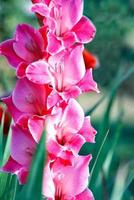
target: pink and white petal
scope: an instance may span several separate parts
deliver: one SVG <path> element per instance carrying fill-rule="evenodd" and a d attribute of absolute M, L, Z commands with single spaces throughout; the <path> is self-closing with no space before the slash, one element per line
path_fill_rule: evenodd
<path fill-rule="evenodd" d="M 56 30 L 56 25 L 57 25 L 55 19 L 51 17 L 48 17 L 43 19 L 43 24 L 47 31 L 46 31 L 46 35 L 48 31 L 50 31 L 50 33 L 55 33 Z M 50 30 L 51 30 L 51 31 Z M 56 37 L 56 36 L 55 37 Z M 47 42 L 48 42 L 48 41 Z"/>
<path fill-rule="evenodd" d="M 27 67 L 27 63 L 23 62 L 21 62 L 18 66 L 16 72 L 17 77 L 20 78 L 24 78 L 26 76 L 25 72 Z"/>
<path fill-rule="evenodd" d="M 17 109 L 17 108 L 14 104 L 12 98 L 12 96 L 8 96 L 10 97 L 3 98 L 2 101 L 7 105 L 9 113 L 10 113 L 15 123 L 24 113 Z"/>
<path fill-rule="evenodd" d="M 82 199 L 87 200 L 94 200 L 94 197 L 91 191 L 92 190 L 89 190 L 88 188 L 83 191 L 83 192 L 76 196 L 76 200 L 84 200 Z"/>
<path fill-rule="evenodd" d="M 53 107 L 54 106 L 63 99 L 61 97 L 54 89 L 50 94 L 47 99 L 47 107 L 48 109 Z"/>
<path fill-rule="evenodd" d="M 48 17 L 49 16 L 49 12 L 50 12 L 49 8 L 46 4 L 42 3 L 35 3 L 32 7 L 32 12 L 34 12 L 40 14 L 41 16 Z"/>
<path fill-rule="evenodd" d="M 73 135 L 72 137 L 65 145 L 70 149 L 76 154 L 78 154 L 82 146 L 86 141 L 85 141 L 84 137 L 78 134 Z"/>
<path fill-rule="evenodd" d="M 65 33 L 62 39 L 63 46 L 66 48 L 68 48 L 74 44 L 77 40 L 76 34 L 73 32 L 69 32 Z"/>
<path fill-rule="evenodd" d="M 83 47 L 82 45 L 78 45 L 74 47 L 71 50 L 66 52 L 64 58 L 64 64 L 63 81 L 63 87 L 66 87 L 64 88 L 71 86 L 69 85 L 74 85 L 80 81 L 83 77 L 85 73 L 85 66 L 82 53 L 83 51 Z"/>
<path fill-rule="evenodd" d="M 77 98 L 81 93 L 81 91 L 79 87 L 77 86 L 72 86 L 67 90 L 63 91 L 61 94 L 62 98 L 67 101 L 68 100 L 71 98 Z"/>
<path fill-rule="evenodd" d="M 62 114 L 62 110 L 59 106 L 55 112 L 54 113 L 52 109 L 52 113 L 46 117 L 45 126 L 46 124 L 47 139 L 46 137 L 47 141 L 48 141 L 52 139 L 54 139 L 55 141 L 57 131 L 55 127 L 58 125 L 61 119 Z"/>
<path fill-rule="evenodd" d="M 62 9 L 62 14 L 61 12 L 62 17 L 61 24 L 61 34 L 62 34 L 71 29 L 72 29 L 73 26 L 79 21 L 82 16 L 83 12 L 83 0 L 71 0 L 67 1 L 65 0 L 60 1 L 63 3 L 61 3 Z"/>
<path fill-rule="evenodd" d="M 39 61 L 32 63 L 27 67 L 26 72 L 26 77 L 31 81 L 38 84 L 45 84 L 50 83 L 51 80 L 50 79 L 48 69 L 49 66 L 48 63 L 42 60 L 40 61 Z"/>
<path fill-rule="evenodd" d="M 57 53 L 62 50 L 63 46 L 62 48 L 62 44 L 60 40 L 58 40 L 58 38 L 52 33 L 48 32 L 47 36 L 48 42 L 47 51 L 52 55 Z"/>
<path fill-rule="evenodd" d="M 35 114 L 40 115 L 44 115 L 44 114 L 46 111 L 46 94 L 47 90 L 45 86 L 43 85 L 41 85 L 35 84 L 25 78 L 19 80 L 18 81 L 15 88 L 13 92 L 13 97 L 12 97 L 14 105 L 21 111 L 27 113 Z"/>
<path fill-rule="evenodd" d="M 43 132 L 45 124 L 45 119 L 42 118 L 37 116 L 34 116 L 28 120 L 28 125 L 30 132 L 32 135 L 34 139 L 38 144 L 39 142 L 39 141 Z"/>
<path fill-rule="evenodd" d="M 91 159 L 91 158 L 90 154 L 89 156 L 80 156 L 76 157 L 74 162 L 75 162 L 73 166 L 68 166 L 63 164 L 60 159 L 56 160 L 53 165 L 52 169 L 55 174 L 55 176 L 54 181 L 57 188 L 62 194 L 67 195 L 77 195 L 83 191 L 84 191 L 88 184 L 89 170 L 88 164 Z M 59 174 L 61 175 L 59 181 Z M 57 173 L 57 177 L 56 175 Z"/>
<path fill-rule="evenodd" d="M 10 65 L 11 64 L 14 68 L 18 68 L 17 67 L 20 63 L 24 61 L 23 59 L 18 56 L 15 52 L 13 48 L 13 43 L 16 41 L 13 39 L 9 39 L 11 40 L 8 40 L 4 42 L 3 41 L 0 45 L 0 55 L 2 55 L 6 57 Z"/>
<path fill-rule="evenodd" d="M 46 144 L 46 148 L 48 152 L 49 158 L 50 156 L 52 160 L 53 159 L 58 156 L 61 151 L 62 151 L 62 147 L 57 143 L 58 142 L 52 139 L 49 139 Z"/>
<path fill-rule="evenodd" d="M 32 157 L 35 151 L 36 145 L 35 141 L 34 140 L 28 130 L 24 129 L 23 129 L 18 125 L 16 125 L 12 127 L 12 132 L 11 149 L 11 155 L 15 161 L 16 161 L 23 166 L 28 167 L 29 167 L 32 159 Z"/>
<path fill-rule="evenodd" d="M 97 83 L 93 80 L 92 69 L 88 69 L 88 71 L 87 69 L 84 77 L 77 85 L 81 90 L 83 92 L 88 92 L 93 91 L 99 93 L 98 86 L 97 88 Z"/>
<path fill-rule="evenodd" d="M 92 41 L 95 35 L 96 31 L 96 29 L 92 22 L 86 17 L 84 15 L 79 21 L 72 29 L 71 31 L 75 32 L 75 33 L 77 37 L 77 42 L 84 43 L 88 43 Z"/>
<path fill-rule="evenodd" d="M 37 60 L 41 58 L 42 58 L 42 52 L 44 48 L 43 39 L 41 35 L 38 30 L 34 29 L 32 26 L 25 24 L 21 24 L 19 25 L 18 25 L 16 30 L 15 37 L 15 42 L 13 43 L 13 47 L 18 56 L 25 60 L 25 61 L 29 62 L 29 63 Z"/>
<path fill-rule="evenodd" d="M 63 133 L 61 134 L 65 133 L 63 134 L 72 133 L 77 133 L 81 128 L 84 121 L 84 113 L 82 108 L 76 100 L 72 99 L 70 99 L 68 103 L 68 104 L 65 109 L 61 120 L 59 126 L 62 127 Z"/>
<path fill-rule="evenodd" d="M 86 142 L 94 143 L 95 141 L 95 136 L 97 132 L 92 126 L 91 124 L 90 117 L 85 117 L 84 123 L 83 124 L 83 128 L 82 126 L 81 130 L 77 133 L 83 136 L 85 138 Z"/>
<path fill-rule="evenodd" d="M 52 200 L 54 199 L 55 193 L 55 187 L 52 176 L 52 173 L 50 169 L 50 164 L 52 163 L 49 163 L 51 162 L 47 163 L 44 170 L 43 179 L 43 185 L 42 190 L 43 196 L 48 198 L 52 198 Z"/>

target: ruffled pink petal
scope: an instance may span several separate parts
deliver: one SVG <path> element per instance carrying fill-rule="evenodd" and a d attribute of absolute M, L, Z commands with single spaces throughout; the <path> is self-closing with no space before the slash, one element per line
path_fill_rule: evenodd
<path fill-rule="evenodd" d="M 9 113 L 10 113 L 15 123 L 24 113 L 17 109 L 17 108 L 14 104 L 12 100 L 12 96 L 8 96 L 10 97 L 3 98 L 2 101 L 7 105 Z"/>
<path fill-rule="evenodd" d="M 55 191 L 60 191 L 62 195 L 74 195 L 74 196 L 79 194 L 87 188 L 88 182 L 89 173 L 89 169 L 88 165 L 90 160 L 91 160 L 91 156 L 90 155 L 88 156 L 80 156 L 76 158 L 73 166 L 68 166 L 64 165 L 61 161 L 63 160 L 57 159 L 56 163 L 55 161 L 52 168 L 52 169 L 55 174 L 54 180 L 55 184 L 55 187 L 58 189 Z"/>
<path fill-rule="evenodd" d="M 46 147 L 50 157 L 52 158 L 50 159 L 52 159 L 59 155 L 59 154 L 62 150 L 62 148 L 55 140 L 51 139 L 50 138 L 46 144 Z"/>
<path fill-rule="evenodd" d="M 47 107 L 48 109 L 53 107 L 54 106 L 59 102 L 62 100 L 62 99 L 58 93 L 57 92 L 53 90 L 50 94 L 47 99 Z"/>
<path fill-rule="evenodd" d="M 84 123 L 82 128 L 81 129 L 78 133 L 79 134 L 83 136 L 85 138 L 86 142 L 90 142 L 93 143 L 95 142 L 95 136 L 97 132 L 96 131 L 92 126 L 90 121 L 90 117 L 85 117 Z"/>
<path fill-rule="evenodd" d="M 91 190 L 89 190 L 88 188 L 83 191 L 83 192 L 76 196 L 76 200 L 94 200 L 93 194 L 92 194 Z"/>
<path fill-rule="evenodd" d="M 45 124 L 45 120 L 43 118 L 36 116 L 34 116 L 28 120 L 28 125 L 30 132 L 32 135 L 35 141 L 38 143 L 40 139 L 44 129 Z"/>
<path fill-rule="evenodd" d="M 25 73 L 27 67 L 27 63 L 23 62 L 19 64 L 16 71 L 16 74 L 18 78 L 24 78 L 26 76 Z"/>
<path fill-rule="evenodd" d="M 50 139 L 46 144 L 46 148 L 48 152 L 48 154 L 51 159 L 51 160 L 55 160 L 57 157 L 61 158 L 63 163 L 66 165 L 72 165 L 73 159 L 74 157 L 72 149 L 71 150 L 69 145 L 67 146 L 68 145 L 64 146 L 61 146 L 57 141 Z"/>
<path fill-rule="evenodd" d="M 70 99 L 66 108 L 65 109 L 61 120 L 59 126 L 62 127 L 63 133 L 61 134 L 65 133 L 63 134 L 73 133 L 77 133 L 81 128 L 84 121 L 84 114 L 83 110 L 79 104 L 78 102 L 73 99 Z"/>
<path fill-rule="evenodd" d="M 42 3 L 37 3 L 33 5 L 32 8 L 32 12 L 34 12 L 40 14 L 41 16 L 48 17 L 49 15 L 49 11 L 50 13 L 48 6 L 46 4 Z"/>
<path fill-rule="evenodd" d="M 77 86 L 71 86 L 70 89 L 67 90 L 61 93 L 62 98 L 67 101 L 68 100 L 71 98 L 77 98 L 81 93 L 81 91 L 79 87 Z"/>
<path fill-rule="evenodd" d="M 50 83 L 51 80 L 50 79 L 48 70 L 48 66 L 49 66 L 47 62 L 43 61 L 39 61 L 35 62 L 29 65 L 26 70 L 26 77 L 31 81 L 38 84 L 45 84 Z"/>
<path fill-rule="evenodd" d="M 61 23 L 61 34 L 64 33 L 69 30 L 72 29 L 73 26 L 79 21 L 82 16 L 83 10 L 83 1 L 81 0 L 73 0 L 65 1 L 67 0 L 62 0 L 61 3 L 61 11 L 62 9 L 61 14 L 62 18 Z"/>
<path fill-rule="evenodd" d="M 15 42 L 13 44 L 13 48 L 18 56 L 20 57 L 29 63 L 37 60 L 43 57 L 42 52 L 44 48 L 43 40 L 39 31 L 35 29 L 31 26 L 26 24 L 20 24 L 22 25 L 18 25 L 16 30 L 15 37 Z"/>
<path fill-rule="evenodd" d="M 67 142 L 65 145 L 74 152 L 76 153 L 74 154 L 78 154 L 82 146 L 85 142 L 84 136 L 83 138 L 81 135 L 78 134 L 74 134 L 76 135 L 73 135 L 71 139 L 68 141 Z"/>
<path fill-rule="evenodd" d="M 21 62 L 25 61 L 23 59 L 18 56 L 18 53 L 17 55 L 13 48 L 13 43 L 16 41 L 13 39 L 9 39 L 11 40 L 8 40 L 0 44 L 0 55 L 4 55 L 7 59 L 10 65 L 11 64 L 15 69 Z"/>
<path fill-rule="evenodd" d="M 28 131 L 27 129 L 22 129 L 20 126 L 16 125 L 12 127 L 12 133 L 11 150 L 11 155 L 15 161 L 16 161 L 23 166 L 28 167 L 29 167 L 30 163 L 31 163 L 32 157 L 35 151 L 36 145 L 36 144 L 31 135 Z"/>
<path fill-rule="evenodd" d="M 77 40 L 76 34 L 73 32 L 69 32 L 65 33 L 62 39 L 62 42 L 65 48 L 68 48 L 74 44 Z"/>
<path fill-rule="evenodd" d="M 75 32 L 75 33 L 77 37 L 77 42 L 84 43 L 86 43 L 91 42 L 95 35 L 96 31 L 96 29 L 92 22 L 86 17 L 84 15 L 77 24 L 73 27 L 72 31 Z"/>
<path fill-rule="evenodd" d="M 57 38 L 54 34 L 49 32 L 47 35 L 48 41 L 47 51 L 51 54 L 55 54 L 62 50 L 62 46 L 61 41 L 57 39 Z"/>
<path fill-rule="evenodd" d="M 64 87 L 68 88 L 70 85 L 74 85 L 80 81 L 83 77 L 85 73 L 85 66 L 82 54 L 83 50 L 83 46 L 81 45 L 79 45 L 75 47 L 69 51 L 66 52 L 64 58 L 64 63 L 63 80 L 63 87 Z"/>
<path fill-rule="evenodd" d="M 97 84 L 93 79 L 92 73 L 92 69 L 88 69 L 88 71 L 87 69 L 84 77 L 77 85 L 82 91 L 83 92 L 88 92 L 93 91 L 99 93 L 98 86 L 97 88 Z"/>
<path fill-rule="evenodd" d="M 40 115 L 43 115 L 47 112 L 46 107 L 46 103 L 47 87 L 43 85 L 38 85 L 31 82 L 25 78 L 19 80 L 18 81 L 15 88 L 13 92 L 13 97 L 12 97 L 14 105 L 22 112 Z"/>

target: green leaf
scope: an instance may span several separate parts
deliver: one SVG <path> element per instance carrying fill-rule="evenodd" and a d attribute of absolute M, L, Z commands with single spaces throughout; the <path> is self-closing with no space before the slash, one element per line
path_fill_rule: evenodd
<path fill-rule="evenodd" d="M 92 114 L 97 108 L 105 99 L 107 96 L 108 95 L 105 95 L 103 96 L 99 99 L 97 103 L 95 103 L 95 105 L 90 109 L 85 112 L 85 116 L 88 116 Z"/>
<path fill-rule="evenodd" d="M 6 187 L 8 176 L 8 174 L 4 173 L 0 173 L 0 198 L 1 200 L 4 193 Z"/>
<path fill-rule="evenodd" d="M 3 112 L 3 113 L 0 126 L 0 167 L 2 165 L 3 153 L 3 145 L 4 147 L 3 142 L 3 132 L 4 124 L 5 112 Z"/>
<path fill-rule="evenodd" d="M 100 126 L 96 139 L 96 144 L 94 148 L 92 153 L 93 155 L 93 159 L 91 165 L 91 170 L 94 165 L 96 159 L 100 148 L 103 143 L 104 138 L 106 133 L 109 128 L 110 124 L 110 116 L 114 101 L 115 101 L 117 90 L 120 85 L 130 76 L 134 73 L 134 68 L 131 68 L 128 72 L 124 74 L 124 71 L 120 70 L 117 75 L 117 76 L 113 82 L 112 86 L 113 85 L 111 90 L 110 91 L 108 101 L 105 112 L 104 111 L 104 115 L 102 118 L 102 122 L 101 120 Z M 102 170 L 102 167 L 104 162 L 106 158 L 107 153 L 107 149 L 104 145 L 103 148 L 101 152 L 101 154 L 97 160 L 97 162 L 93 171 L 92 174 L 90 181 L 90 187 L 93 191 L 94 192 L 97 188 L 97 182 L 98 182 L 97 178 L 99 174 Z"/>
<path fill-rule="evenodd" d="M 117 144 L 119 140 L 119 136 L 120 137 L 123 125 L 122 122 L 123 112 L 122 110 L 119 114 L 117 121 L 115 125 L 116 128 L 115 129 L 113 134 L 114 134 L 112 138 L 111 139 L 110 149 L 109 150 L 106 157 L 105 161 L 103 165 L 103 170 L 106 177 L 108 177 L 108 175 L 109 173 L 112 160 Z"/>
<path fill-rule="evenodd" d="M 116 79 L 113 80 L 112 84 L 110 84 L 108 91 L 109 89 L 110 93 L 108 93 L 100 98 L 96 104 L 95 102 L 95 105 L 91 108 L 85 112 L 86 117 L 87 116 L 92 114 L 105 99 L 109 96 L 112 98 L 112 97 L 115 93 L 116 91 L 125 80 L 127 80 L 127 78 L 129 78 L 134 72 L 134 67 L 131 67 L 128 72 L 124 75 L 123 72 L 124 74 L 124 70 L 122 70 L 122 67 L 119 71 L 117 75 Z"/>
<path fill-rule="evenodd" d="M 91 171 L 90 180 L 91 180 L 93 173 L 97 163 L 98 159 L 101 154 L 101 152 L 105 143 L 109 133 L 109 130 L 108 130 L 104 138 L 99 150 L 96 158 L 93 166 Z"/>
<path fill-rule="evenodd" d="M 45 160 L 46 157 L 45 152 L 45 131 L 42 135 L 41 139 L 37 147 L 37 149 L 35 155 L 33 159 L 31 168 L 30 173 L 29 175 L 27 184 L 23 187 L 21 192 L 19 196 L 18 195 L 17 200 L 41 200 L 42 198 L 42 180 L 44 168 Z"/>
<path fill-rule="evenodd" d="M 123 195 L 127 188 L 130 184 L 134 178 L 134 161 L 128 163 L 124 165 L 122 165 L 120 166 L 116 176 L 114 186 L 111 197 L 111 200 L 118 200 L 116 199 L 121 200 L 123 196 Z"/>

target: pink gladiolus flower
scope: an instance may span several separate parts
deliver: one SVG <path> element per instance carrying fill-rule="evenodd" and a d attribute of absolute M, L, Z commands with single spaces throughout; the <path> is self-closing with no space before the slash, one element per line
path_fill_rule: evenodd
<path fill-rule="evenodd" d="M 67 157 L 67 155 L 70 151 L 77 155 L 79 152 L 82 146 L 85 142 L 94 142 L 96 131 L 91 125 L 89 117 L 84 118 L 84 113 L 82 109 L 78 103 L 74 99 L 70 99 L 68 103 L 69 104 L 64 105 L 64 107 L 54 107 L 50 116 L 46 117 L 46 122 L 47 140 L 46 144 L 48 153 L 49 153 L 50 157 L 54 158 L 58 156 L 58 157 L 63 158 Z M 68 158 L 65 159 L 68 160 Z"/>
<path fill-rule="evenodd" d="M 56 199 L 64 200 L 66 199 L 70 200 L 77 199 L 81 199 L 85 196 L 86 197 L 92 197 L 90 198 L 86 198 L 89 200 L 93 200 L 93 197 L 90 192 L 86 189 L 88 184 L 89 172 L 89 170 L 88 165 L 91 159 L 91 158 L 90 154 L 89 156 L 77 156 L 73 158 L 73 164 L 71 165 L 67 165 L 65 161 L 65 164 L 63 159 L 57 158 L 55 161 L 49 162 L 45 168 L 44 175 L 43 191 L 43 195 L 49 199 L 53 200 Z M 83 197 L 82 195 L 83 192 Z"/>
<path fill-rule="evenodd" d="M 33 0 L 34 6 L 33 4 L 32 11 L 39 15 L 38 16 L 40 21 L 43 19 L 44 26 L 48 28 L 48 32 L 47 36 L 48 44 L 47 49 L 50 54 L 54 54 L 60 51 L 65 48 L 67 48 L 71 46 L 76 43 L 87 43 L 91 41 L 94 37 L 96 31 L 94 26 L 90 20 L 84 16 L 82 16 L 83 10 L 83 1 L 79 0 L 75 1 L 77 0 L 71 1 L 73 0 L 66 1 L 64 0 L 52 1 L 51 0 L 47 2 L 38 1 L 36 4 Z"/>
<path fill-rule="evenodd" d="M 4 55 L 12 66 L 16 69 L 18 66 L 18 75 L 21 76 L 22 76 L 27 65 L 35 61 L 45 57 L 47 55 L 45 51 L 45 43 L 43 38 L 39 30 L 34 29 L 33 27 L 27 24 L 21 24 L 17 26 L 15 34 L 13 39 L 8 40 L 0 44 L 0 55 Z"/>
<path fill-rule="evenodd" d="M 64 105 L 64 107 L 54 107 L 52 111 L 51 115 L 46 118 L 46 122 L 47 140 L 47 144 L 46 142 L 48 152 L 53 155 L 58 156 L 56 155 L 62 156 L 62 152 L 64 155 L 64 151 L 70 151 L 70 150 L 78 153 L 82 145 L 85 141 L 84 138 L 78 135 L 76 135 L 77 133 L 82 127 L 84 120 L 84 113 L 82 109 L 78 103 L 73 99 L 70 99 L 68 103 L 69 104 Z M 54 149 L 55 147 L 55 151 Z"/>
<path fill-rule="evenodd" d="M 98 92 L 97 84 L 96 83 L 93 79 L 92 74 L 92 69 L 85 71 L 85 66 L 82 54 L 83 50 L 83 46 L 79 45 L 75 47 L 68 50 L 65 50 L 54 56 L 50 56 L 47 63 L 45 60 L 35 62 L 29 65 L 26 70 L 26 75 L 29 80 L 35 83 L 40 84 L 48 84 L 52 86 L 53 87 L 53 91 L 52 92 L 48 98 L 48 107 L 50 107 L 56 104 L 61 98 L 65 100 L 67 100 L 70 98 L 76 98 L 80 94 L 83 92 L 96 91 Z"/>
<path fill-rule="evenodd" d="M 28 114 L 40 116 L 43 116 L 50 112 L 51 111 L 47 110 L 47 98 L 51 91 L 51 88 L 48 87 L 48 85 L 38 85 L 31 82 L 25 78 L 19 80 L 18 81 L 11 97 L 5 98 L 2 100 L 7 104 L 9 112 L 11 112 L 16 120 L 19 117 L 23 114 Z"/>
<path fill-rule="evenodd" d="M 2 171 L 4 171 L 12 173 L 17 175 L 20 183 L 23 184 L 27 181 L 26 180 L 30 166 L 33 154 L 34 154 L 36 147 L 37 144 L 29 131 L 28 126 L 28 122 L 24 117 L 21 121 L 14 126 L 12 128 L 11 148 L 11 155 L 8 160 L 6 164 L 3 166 Z"/>
<path fill-rule="evenodd" d="M 13 126 L 12 131 L 11 150 L 11 154 L 12 158 L 20 164 L 28 169 L 29 169 L 32 157 L 35 151 L 36 147 L 36 143 L 33 138 L 31 134 L 27 128 L 23 128 L 22 126 L 15 124 L 17 125 Z"/>

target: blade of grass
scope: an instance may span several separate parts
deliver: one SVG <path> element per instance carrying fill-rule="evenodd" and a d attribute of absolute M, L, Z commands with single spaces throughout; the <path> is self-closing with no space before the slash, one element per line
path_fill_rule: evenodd
<path fill-rule="evenodd" d="M 116 176 L 113 190 L 111 197 L 111 199 L 109 200 L 121 200 L 125 191 L 131 182 L 134 178 L 134 162 L 131 162 L 125 165 L 120 166 Z"/>
<path fill-rule="evenodd" d="M 117 88 L 120 87 L 121 84 L 130 76 L 134 73 L 134 67 L 130 68 L 130 69 L 123 77 L 123 71 L 124 72 L 122 69 L 120 70 L 116 79 L 117 80 L 116 82 L 114 78 L 114 81 L 110 85 L 108 90 L 111 91 L 112 91 L 110 94 L 111 97 L 112 95 L 112 93 L 114 93 Z M 92 114 L 102 102 L 106 99 L 109 94 L 107 96 L 107 94 L 103 96 L 102 96 L 94 106 L 90 109 L 85 112 L 86 117 L 87 116 Z M 121 76 L 122 74 L 123 78 L 121 78 Z"/>
<path fill-rule="evenodd" d="M 8 178 L 8 174 L 4 173 L 0 173 L 0 198 L 1 200 L 4 193 L 6 186 Z"/>
<path fill-rule="evenodd" d="M 96 144 L 94 148 L 92 153 L 93 155 L 93 159 L 91 165 L 91 169 L 93 165 L 94 167 L 95 160 L 97 156 L 99 150 L 104 138 L 105 138 L 105 134 L 109 128 L 110 122 L 110 116 L 113 104 L 115 100 L 117 91 L 119 86 L 130 76 L 134 73 L 134 68 L 131 68 L 124 76 L 124 74 L 122 70 L 119 71 L 116 78 L 115 79 L 114 83 L 109 95 L 109 99 L 107 105 L 106 110 L 102 119 L 98 133 L 96 139 Z M 102 166 L 105 160 L 107 153 L 107 149 L 108 148 L 104 147 L 101 153 L 101 157 L 100 155 L 97 161 L 97 163 L 95 166 L 95 170 L 94 168 L 93 174 L 90 180 L 90 187 L 94 192 L 97 186 L 96 184 L 98 180 L 97 179 L 98 175 L 102 168 Z"/>
<path fill-rule="evenodd" d="M 91 180 L 93 173 L 97 163 L 98 159 L 101 154 L 101 152 L 105 143 L 109 133 L 109 129 L 107 132 L 108 133 L 106 133 L 102 143 L 99 150 L 96 158 L 93 166 L 90 174 L 90 180 Z"/>
<path fill-rule="evenodd" d="M 3 153 L 3 136 L 4 122 L 5 116 L 5 112 L 4 110 L 2 117 L 0 127 L 0 167 L 2 165 Z"/>
<path fill-rule="evenodd" d="M 108 175 L 109 173 L 112 160 L 117 144 L 119 140 L 119 136 L 120 137 L 123 125 L 122 122 L 123 112 L 122 109 L 118 117 L 117 121 L 115 125 L 114 135 L 111 139 L 110 149 L 107 154 L 105 161 L 103 165 L 103 170 L 106 177 L 108 177 Z"/>
<path fill-rule="evenodd" d="M 92 114 L 97 108 L 105 99 L 107 96 L 108 95 L 105 95 L 101 97 L 96 103 L 93 107 L 85 112 L 85 116 L 88 116 Z"/>

